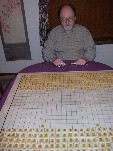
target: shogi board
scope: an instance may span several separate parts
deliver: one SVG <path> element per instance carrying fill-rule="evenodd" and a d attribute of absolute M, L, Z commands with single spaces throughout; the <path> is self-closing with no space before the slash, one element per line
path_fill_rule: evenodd
<path fill-rule="evenodd" d="M 54 73 L 20 73 L 17 77 L 13 86 L 0 112 L 0 151 L 31 151 L 73 151 L 113 151 L 113 71 L 100 71 L 96 72 L 76 72 Z"/>

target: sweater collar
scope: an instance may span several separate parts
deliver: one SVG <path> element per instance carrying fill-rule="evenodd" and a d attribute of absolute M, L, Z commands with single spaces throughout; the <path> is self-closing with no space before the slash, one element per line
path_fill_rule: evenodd
<path fill-rule="evenodd" d="M 72 33 L 75 26 L 76 25 L 74 25 L 71 30 L 65 30 L 63 27 L 62 25 L 62 28 L 63 32 L 68 34 Z"/>

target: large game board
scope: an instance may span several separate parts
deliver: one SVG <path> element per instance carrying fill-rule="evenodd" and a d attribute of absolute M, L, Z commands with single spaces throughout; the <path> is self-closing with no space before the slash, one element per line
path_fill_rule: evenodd
<path fill-rule="evenodd" d="M 18 74 L 17 78 L 0 113 L 0 130 L 1 128 L 0 137 L 0 151 L 21 151 L 25 150 L 26 151 L 30 150 L 39 151 L 113 151 L 113 71 L 99 71 L 97 72 L 76 72 L 54 73 L 22 73 Z"/>

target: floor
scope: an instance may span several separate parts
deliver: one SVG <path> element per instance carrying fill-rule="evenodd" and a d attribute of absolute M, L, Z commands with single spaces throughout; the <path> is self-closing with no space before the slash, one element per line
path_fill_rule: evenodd
<path fill-rule="evenodd" d="M 1 97 L 3 94 L 3 93 L 8 85 L 10 81 L 15 75 L 16 74 L 0 74 L 0 87 L 1 85 L 0 92 L 0 99 Z M 2 90 L 3 90 L 3 91 L 2 92 Z"/>

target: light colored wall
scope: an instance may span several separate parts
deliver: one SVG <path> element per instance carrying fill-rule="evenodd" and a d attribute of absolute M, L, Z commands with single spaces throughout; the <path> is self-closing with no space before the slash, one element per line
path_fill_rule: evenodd
<path fill-rule="evenodd" d="M 96 48 L 97 52 L 96 56 L 95 61 L 103 63 L 108 65 L 112 67 L 113 67 L 113 44 L 107 44 L 105 45 L 97 45 Z"/>
<path fill-rule="evenodd" d="M 41 49 L 43 48 L 40 46 L 39 29 L 39 15 L 38 0 L 22 0 L 24 1 L 24 5 L 26 18 L 27 27 L 29 40 L 31 53 L 32 59 L 33 60 L 28 60 L 10 61 L 6 61 L 5 58 L 4 52 L 1 40 L 0 38 L 0 73 L 16 73 L 18 72 L 25 67 L 30 65 L 32 64 L 39 63 L 43 61 L 42 56 Z M 97 61 L 108 65 L 112 67 L 113 67 L 113 44 L 109 45 L 98 45 L 96 46 L 97 50 L 97 55 L 95 61 Z"/>
<path fill-rule="evenodd" d="M 0 73 L 14 73 L 18 72 L 25 67 L 30 65 L 33 64 L 38 63 L 43 61 L 41 51 L 42 47 L 40 46 L 39 29 L 39 13 L 38 0 L 22 0 L 24 1 L 24 5 L 26 18 L 27 27 L 29 40 L 31 53 L 32 60 L 26 60 L 10 61 L 6 61 L 5 58 L 4 52 L 1 40 L 0 38 Z"/>

